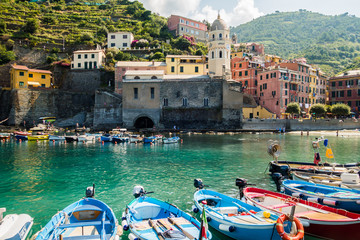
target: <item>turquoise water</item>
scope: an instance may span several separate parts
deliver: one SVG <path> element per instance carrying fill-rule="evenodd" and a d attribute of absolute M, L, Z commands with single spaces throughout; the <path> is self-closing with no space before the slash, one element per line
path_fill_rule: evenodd
<path fill-rule="evenodd" d="M 126 205 L 133 199 L 132 190 L 135 185 L 143 185 L 147 191 L 156 191 L 152 196 L 175 204 L 181 209 L 191 212 L 192 200 L 194 191 L 193 182 L 194 178 L 200 178 L 213 189 L 234 197 L 238 197 L 238 191 L 235 185 L 235 178 L 242 177 L 255 184 L 259 187 L 275 191 L 277 189 L 267 174 L 268 161 L 272 159 L 266 152 L 269 139 L 278 140 L 282 146 L 282 153 L 279 159 L 285 159 L 299 161 L 313 161 L 313 151 L 311 144 L 313 137 L 303 136 L 261 134 L 217 135 L 182 135 L 183 143 L 174 145 L 111 144 L 89 143 L 62 144 L 49 142 L 12 142 L 0 143 L 0 175 L 1 179 L 0 190 L 1 207 L 7 207 L 7 213 L 26 213 L 34 217 L 33 234 L 45 225 L 56 212 L 84 196 L 86 187 L 96 183 L 96 198 L 105 202 L 112 208 L 119 220 Z M 329 137 L 329 142 L 333 150 L 337 162 L 342 163 L 359 161 L 360 149 L 360 138 L 354 137 L 343 138 L 339 137 Z M 322 156 L 325 160 L 325 149 L 321 148 Z"/>

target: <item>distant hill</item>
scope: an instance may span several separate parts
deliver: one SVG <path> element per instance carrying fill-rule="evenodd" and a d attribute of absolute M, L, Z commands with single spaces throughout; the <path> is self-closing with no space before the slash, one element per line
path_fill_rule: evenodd
<path fill-rule="evenodd" d="M 360 19 L 347 13 L 335 16 L 330 16 L 303 10 L 296 12 L 278 12 L 255 19 L 253 21 L 231 28 L 231 34 L 237 33 L 239 42 L 256 42 L 265 44 L 265 53 L 278 55 L 286 59 L 300 57 L 306 57 L 309 64 L 315 64 L 322 68 L 327 73 L 332 75 L 345 69 L 353 62 L 356 57 L 360 56 Z"/>

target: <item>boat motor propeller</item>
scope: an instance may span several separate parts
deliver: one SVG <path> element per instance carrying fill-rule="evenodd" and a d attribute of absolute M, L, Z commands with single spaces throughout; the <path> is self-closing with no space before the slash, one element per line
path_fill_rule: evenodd
<path fill-rule="evenodd" d="M 209 187 L 208 185 L 204 185 L 202 179 L 194 179 L 194 187 L 200 190 L 204 188 L 205 187 Z"/>
<path fill-rule="evenodd" d="M 153 191 L 147 192 L 145 191 L 143 186 L 137 185 L 139 186 L 135 186 L 133 190 L 133 196 L 136 198 L 140 198 L 138 197 L 145 196 L 147 194 L 154 193 Z"/>
<path fill-rule="evenodd" d="M 95 185 L 94 183 L 92 187 L 87 187 L 85 195 L 86 195 L 86 198 L 94 198 L 95 192 Z"/>
<path fill-rule="evenodd" d="M 241 200 L 244 196 L 243 189 L 248 186 L 252 185 L 254 186 L 257 184 L 249 184 L 245 178 L 236 178 L 235 184 L 239 189 L 240 198 Z"/>

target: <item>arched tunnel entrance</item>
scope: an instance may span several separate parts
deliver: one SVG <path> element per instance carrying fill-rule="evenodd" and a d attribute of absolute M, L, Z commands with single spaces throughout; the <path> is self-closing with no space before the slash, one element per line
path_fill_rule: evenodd
<path fill-rule="evenodd" d="M 135 122 L 134 127 L 138 129 L 143 128 L 153 128 L 154 124 L 154 122 L 148 117 L 139 117 Z"/>

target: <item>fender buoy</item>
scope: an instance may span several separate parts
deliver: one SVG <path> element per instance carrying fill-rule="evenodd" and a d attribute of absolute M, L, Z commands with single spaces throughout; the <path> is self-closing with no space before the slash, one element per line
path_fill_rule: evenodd
<path fill-rule="evenodd" d="M 276 229 L 282 240 L 299 240 L 303 238 L 304 236 L 304 230 L 303 226 L 298 218 L 294 217 L 293 220 L 295 223 L 297 230 L 297 234 L 294 236 L 289 236 L 284 230 L 284 228 L 283 223 L 289 219 L 289 218 L 287 215 L 283 214 L 278 218 L 276 226 Z"/>

